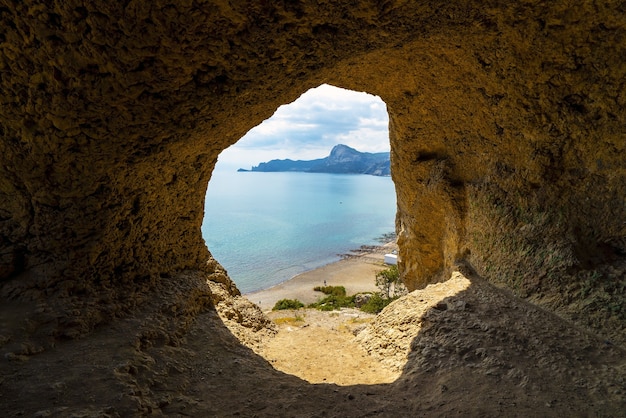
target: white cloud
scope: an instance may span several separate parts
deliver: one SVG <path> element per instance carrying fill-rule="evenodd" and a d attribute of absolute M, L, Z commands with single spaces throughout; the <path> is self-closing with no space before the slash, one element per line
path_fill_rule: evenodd
<path fill-rule="evenodd" d="M 359 125 L 362 127 L 374 127 L 379 129 L 382 128 L 387 129 L 388 124 L 388 120 L 387 119 L 375 118 L 369 117 L 371 118 L 361 117 L 359 119 Z"/>
<path fill-rule="evenodd" d="M 385 104 L 379 97 L 326 85 L 322 85 L 305 93 L 293 103 L 279 107 L 273 116 L 248 132 L 245 136 L 219 156 L 217 168 L 232 170 L 240 167 L 249 169 L 253 165 L 273 159 L 295 159 L 307 160 L 327 156 L 333 146 L 342 143 L 364 152 L 378 152 L 389 151 L 388 126 L 388 117 Z"/>
<path fill-rule="evenodd" d="M 344 134 L 336 134 L 335 138 L 338 142 L 349 146 L 363 152 L 380 152 L 389 151 L 389 147 L 388 138 L 385 143 L 381 143 L 380 130 L 367 127 L 362 127 L 358 129 Z"/>

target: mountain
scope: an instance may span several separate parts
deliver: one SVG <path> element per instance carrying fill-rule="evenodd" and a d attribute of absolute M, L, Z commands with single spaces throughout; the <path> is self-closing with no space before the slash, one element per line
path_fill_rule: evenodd
<path fill-rule="evenodd" d="M 379 176 L 390 176 L 390 152 L 374 153 L 360 152 L 352 148 L 345 145 L 340 144 L 333 147 L 329 156 L 320 159 L 310 160 L 292 160 L 288 159 L 280 160 L 273 160 L 261 163 L 257 166 L 253 166 L 251 170 L 246 170 L 241 168 L 237 171 L 268 172 L 299 172 L 322 173 L 361 174 L 367 174 Z"/>

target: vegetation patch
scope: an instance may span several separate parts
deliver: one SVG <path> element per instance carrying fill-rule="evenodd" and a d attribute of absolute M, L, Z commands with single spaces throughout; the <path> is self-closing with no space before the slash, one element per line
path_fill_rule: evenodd
<path fill-rule="evenodd" d="M 372 294 L 365 303 L 359 306 L 355 306 L 356 295 L 352 295 L 348 296 L 344 286 L 318 286 L 313 289 L 323 293 L 327 296 L 317 302 L 308 305 L 308 307 L 324 311 L 338 310 L 342 308 L 352 308 L 357 307 L 363 311 L 368 313 L 377 314 L 385 307 L 394 300 L 407 293 L 407 290 L 400 278 L 397 266 L 392 266 L 381 271 L 376 274 L 376 284 L 380 291 Z"/>
<path fill-rule="evenodd" d="M 346 296 L 328 295 L 322 299 L 317 302 L 313 303 L 308 306 L 310 308 L 314 308 L 322 311 L 326 311 L 339 310 L 342 308 L 351 308 L 355 307 L 354 300 L 354 296 Z"/>
<path fill-rule="evenodd" d="M 407 294 L 407 290 L 403 282 L 401 281 L 397 265 L 391 265 L 390 267 L 381 271 L 376 274 L 376 284 L 380 291 L 380 297 L 383 299 L 395 299 L 403 295 Z"/>
<path fill-rule="evenodd" d="M 318 291 L 323 293 L 327 295 L 345 297 L 346 295 L 346 290 L 344 286 L 316 286 L 318 287 L 314 287 L 314 291 Z"/>
<path fill-rule="evenodd" d="M 404 284 L 401 280 L 397 266 L 393 265 L 386 269 L 382 270 L 376 274 L 376 284 L 380 292 L 373 293 L 360 307 L 362 311 L 373 314 L 377 314 L 383 310 L 388 305 L 395 300 L 408 293 Z"/>
<path fill-rule="evenodd" d="M 338 310 L 342 308 L 350 308 L 355 306 L 354 301 L 354 296 L 347 296 L 345 286 L 318 286 L 313 289 L 328 295 L 317 302 L 308 305 L 309 308 L 314 308 L 323 311 L 327 311 Z"/>
<path fill-rule="evenodd" d="M 303 316 L 297 315 L 293 317 L 286 317 L 276 318 L 272 321 L 278 325 L 288 324 L 286 325 L 299 325 L 304 324 L 305 320 Z"/>
<path fill-rule="evenodd" d="M 370 299 L 366 303 L 359 308 L 366 313 L 377 314 L 380 312 L 388 305 L 394 300 L 398 297 L 390 298 L 386 298 L 382 297 L 380 293 L 374 293 Z"/>
<path fill-rule="evenodd" d="M 296 299 L 280 299 L 282 300 L 277 301 L 272 310 L 276 311 L 276 310 L 299 309 L 305 306 L 304 305 L 301 301 L 300 301 Z"/>

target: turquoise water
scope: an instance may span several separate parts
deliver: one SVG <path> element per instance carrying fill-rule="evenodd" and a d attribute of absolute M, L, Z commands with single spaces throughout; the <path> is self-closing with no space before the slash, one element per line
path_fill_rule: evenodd
<path fill-rule="evenodd" d="M 351 175 L 296 173 L 214 172 L 208 187 L 202 232 L 210 252 L 226 269 L 242 293 L 268 288 L 289 279 L 298 274 L 340 259 L 339 255 L 361 246 L 375 244 L 380 236 L 395 231 L 396 200 L 394 184 L 390 178 L 364 175 Z"/>

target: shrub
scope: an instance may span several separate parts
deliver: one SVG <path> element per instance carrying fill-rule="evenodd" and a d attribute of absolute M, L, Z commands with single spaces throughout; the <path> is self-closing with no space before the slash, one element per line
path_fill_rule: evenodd
<path fill-rule="evenodd" d="M 365 312 L 373 314 L 377 314 L 381 311 L 394 300 L 398 298 L 386 298 L 382 297 L 380 293 L 376 293 L 363 305 L 362 305 L 360 309 Z"/>
<path fill-rule="evenodd" d="M 303 303 L 296 299 L 282 299 L 278 301 L 277 301 L 272 310 L 298 309 L 304 307 Z"/>
<path fill-rule="evenodd" d="M 317 302 L 311 304 L 307 307 L 313 308 L 324 311 L 338 310 L 345 307 L 347 308 L 354 307 L 354 296 L 340 296 L 331 294 Z"/>
<path fill-rule="evenodd" d="M 382 296 L 388 299 L 403 295 L 407 293 L 406 288 L 400 278 L 398 269 L 396 265 L 393 265 L 388 268 L 377 273 L 376 276 L 376 286 L 380 289 Z"/>
<path fill-rule="evenodd" d="M 335 296 L 344 297 L 346 296 L 346 290 L 344 286 L 316 286 L 318 287 L 314 287 L 314 291 L 318 291 L 323 293 L 327 295 L 331 295 Z"/>

